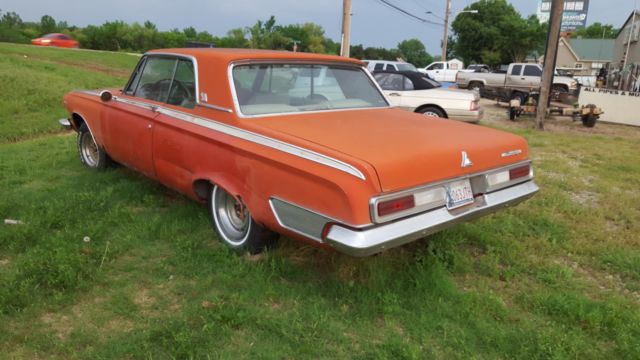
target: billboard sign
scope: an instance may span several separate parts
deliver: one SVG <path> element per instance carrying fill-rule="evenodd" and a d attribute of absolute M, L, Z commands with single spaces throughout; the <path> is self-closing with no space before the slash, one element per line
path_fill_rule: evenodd
<path fill-rule="evenodd" d="M 564 4 L 563 20 L 562 23 L 561 31 L 574 31 L 585 27 L 587 18 L 589 4 L 589 0 L 566 0 Z M 551 0 L 539 0 L 538 11 L 538 17 L 542 23 L 548 22 L 550 17 L 551 4 Z"/>

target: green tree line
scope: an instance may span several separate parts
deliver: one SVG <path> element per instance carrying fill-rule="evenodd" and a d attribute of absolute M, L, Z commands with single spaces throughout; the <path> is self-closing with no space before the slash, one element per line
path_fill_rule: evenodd
<path fill-rule="evenodd" d="M 141 52 L 156 48 L 170 48 L 183 47 L 190 42 L 210 43 L 217 47 L 234 48 L 248 48 L 282 50 L 292 50 L 295 42 L 298 51 L 317 53 L 338 54 L 341 45 L 325 35 L 324 29 L 319 25 L 312 23 L 282 25 L 277 24 L 274 15 L 265 21 L 259 20 L 251 27 L 230 29 L 225 36 L 215 36 L 206 31 L 199 31 L 192 27 L 160 31 L 154 23 L 147 21 L 141 24 L 137 22 L 130 24 L 120 21 L 108 21 L 101 25 L 91 25 L 84 27 L 71 26 L 65 21 L 56 22 L 54 18 L 45 14 L 39 22 L 24 22 L 16 12 L 0 12 L 0 42 L 29 43 L 33 39 L 48 33 L 65 33 L 77 40 L 82 48 L 99 50 Z M 410 39 L 399 43 L 397 48 L 393 49 L 355 45 L 351 47 L 351 57 L 362 59 L 394 60 L 401 58 L 418 66 L 426 66 L 434 59 L 427 53 L 423 43 L 417 39 Z"/>

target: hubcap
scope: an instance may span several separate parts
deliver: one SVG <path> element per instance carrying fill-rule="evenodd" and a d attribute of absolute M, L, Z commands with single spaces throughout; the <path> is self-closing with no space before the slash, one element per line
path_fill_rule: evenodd
<path fill-rule="evenodd" d="M 440 117 L 439 114 L 436 113 L 431 111 L 428 111 L 423 114 L 427 116 Z"/>
<path fill-rule="evenodd" d="M 242 245 L 249 230 L 250 216 L 248 210 L 244 204 L 219 187 L 215 188 L 213 196 L 213 211 L 218 229 L 225 240 L 233 245 Z"/>
<path fill-rule="evenodd" d="M 97 165 L 98 159 L 98 150 L 97 146 L 88 132 L 85 132 L 81 138 L 81 152 L 84 160 L 89 166 L 94 167 Z"/>

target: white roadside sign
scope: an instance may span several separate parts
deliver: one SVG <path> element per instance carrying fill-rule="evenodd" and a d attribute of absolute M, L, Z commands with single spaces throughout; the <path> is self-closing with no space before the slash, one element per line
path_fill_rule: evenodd
<path fill-rule="evenodd" d="M 605 112 L 600 116 L 600 120 L 606 122 L 630 125 L 640 126 L 640 93 L 619 90 L 595 88 L 591 87 L 582 87 L 578 101 L 580 105 L 594 104 Z"/>

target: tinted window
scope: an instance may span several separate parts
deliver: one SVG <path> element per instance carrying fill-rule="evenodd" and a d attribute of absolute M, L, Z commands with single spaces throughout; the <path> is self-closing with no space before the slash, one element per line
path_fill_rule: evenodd
<path fill-rule="evenodd" d="M 177 65 L 174 78 L 170 88 L 167 102 L 168 104 L 180 106 L 188 108 L 192 108 L 196 105 L 195 94 L 195 75 L 192 61 L 188 60 L 180 59 Z"/>
<path fill-rule="evenodd" d="M 377 76 L 376 79 L 383 90 L 394 91 L 403 91 L 403 84 L 405 77 L 400 74 L 379 74 L 382 75 L 387 75 L 379 78 Z"/>
<path fill-rule="evenodd" d="M 396 71 L 396 69 L 394 65 L 392 64 L 388 64 L 385 66 L 385 70 L 388 71 Z"/>
<path fill-rule="evenodd" d="M 134 96 L 156 101 L 164 102 L 167 100 L 176 62 L 177 59 L 160 57 L 150 57 L 147 60 L 137 87 L 135 91 Z"/>
<path fill-rule="evenodd" d="M 514 65 L 511 72 L 511 75 L 516 75 L 516 76 L 520 75 L 522 68 L 522 66 L 520 65 Z"/>
<path fill-rule="evenodd" d="M 374 68 L 374 72 L 375 71 L 383 70 L 384 64 L 382 63 L 376 63 Z"/>
<path fill-rule="evenodd" d="M 239 65 L 234 67 L 232 72 L 237 102 L 242 113 L 246 115 L 258 115 L 339 109 L 379 107 L 388 105 L 383 97 L 364 71 L 358 67 L 334 65 L 276 64 L 262 64 L 258 65 Z"/>
<path fill-rule="evenodd" d="M 413 83 L 408 77 L 404 76 L 404 90 L 414 90 L 414 87 Z"/>
<path fill-rule="evenodd" d="M 542 71 L 537 66 L 529 65 L 525 66 L 525 67 L 523 75 L 526 76 L 535 76 L 539 77 L 542 75 Z"/>
<path fill-rule="evenodd" d="M 437 63 L 435 64 L 433 64 L 430 68 L 429 66 L 428 70 L 439 70 L 443 69 L 443 64 L 441 63 Z"/>

